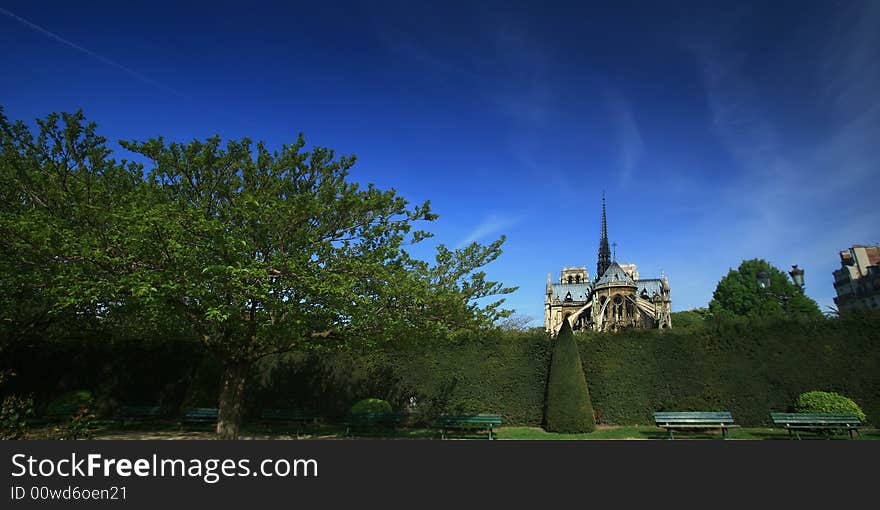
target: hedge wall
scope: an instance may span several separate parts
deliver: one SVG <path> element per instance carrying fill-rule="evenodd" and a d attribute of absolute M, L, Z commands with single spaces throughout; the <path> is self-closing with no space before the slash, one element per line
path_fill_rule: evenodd
<path fill-rule="evenodd" d="M 651 424 L 654 410 L 727 409 L 742 425 L 766 425 L 770 410 L 788 411 L 799 393 L 811 390 L 835 391 L 856 400 L 872 424 L 880 424 L 880 320 L 873 317 L 806 322 L 725 322 L 698 328 L 575 335 L 599 424 Z M 415 398 L 414 412 L 425 422 L 440 412 L 502 414 L 506 424 L 542 425 L 551 344 L 542 332 L 515 333 L 495 331 L 480 335 L 469 334 L 447 339 L 413 340 L 405 347 L 330 355 L 295 354 L 264 361 L 252 372 L 246 396 L 246 413 L 253 415 L 268 407 L 312 408 L 330 419 L 341 416 L 356 401 L 368 397 L 382 398 L 401 410 Z M 216 405 L 220 376 L 216 361 L 196 342 L 177 340 L 113 340 L 94 338 L 23 346 L 0 354 L 0 366 L 14 368 L 18 374 L 0 393 L 34 393 L 39 405 L 68 390 L 91 390 L 108 409 L 120 404 L 161 404 L 172 416 L 184 407 Z"/>
<path fill-rule="evenodd" d="M 491 332 L 480 336 L 468 334 L 447 341 L 426 343 L 409 347 L 405 352 L 388 354 L 403 395 L 415 396 L 417 409 L 428 419 L 441 412 L 458 413 L 485 413 L 502 414 L 505 423 L 540 425 L 543 421 L 545 394 L 551 356 L 551 344 L 543 333 L 515 333 Z"/>
<path fill-rule="evenodd" d="M 750 426 L 769 424 L 768 412 L 790 410 L 799 393 L 811 390 L 835 391 L 853 399 L 864 409 L 871 423 L 880 425 L 880 320 L 858 318 L 850 320 L 825 320 L 810 322 L 780 321 L 757 324 L 746 322 L 726 322 L 688 331 L 641 332 L 635 331 L 611 335 L 584 334 L 579 337 L 581 352 L 595 408 L 601 423 L 618 424 L 651 424 L 653 410 L 730 410 L 740 424 Z"/>

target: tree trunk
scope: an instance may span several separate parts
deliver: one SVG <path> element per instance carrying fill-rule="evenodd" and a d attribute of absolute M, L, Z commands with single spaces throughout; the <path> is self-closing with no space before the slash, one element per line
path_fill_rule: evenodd
<path fill-rule="evenodd" d="M 242 414 L 243 396 L 247 374 L 250 367 L 250 362 L 229 361 L 225 364 L 222 389 L 220 394 L 218 416 L 216 431 L 219 439 L 238 439 Z"/>

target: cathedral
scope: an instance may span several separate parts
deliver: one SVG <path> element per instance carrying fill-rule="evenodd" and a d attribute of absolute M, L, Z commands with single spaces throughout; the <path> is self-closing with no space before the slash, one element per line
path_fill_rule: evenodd
<path fill-rule="evenodd" d="M 608 240 L 605 199 L 603 193 L 601 231 L 595 280 L 591 280 L 586 267 L 570 267 L 562 269 L 558 283 L 553 283 L 549 273 L 546 289 L 544 321 L 546 330 L 555 335 L 561 327 L 563 320 L 568 320 L 573 330 L 616 331 L 623 328 L 671 328 L 671 310 L 670 287 L 664 275 L 659 278 L 641 279 L 635 264 L 618 264 L 611 252 Z"/>

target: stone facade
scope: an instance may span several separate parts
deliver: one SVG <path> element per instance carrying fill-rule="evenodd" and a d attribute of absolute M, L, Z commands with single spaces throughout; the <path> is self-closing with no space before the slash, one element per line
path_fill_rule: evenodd
<path fill-rule="evenodd" d="M 574 330 L 614 331 L 624 328 L 671 328 L 671 308 L 670 287 L 666 278 L 640 279 L 636 264 L 619 264 L 613 259 L 609 248 L 605 205 L 603 196 L 602 225 L 596 279 L 591 281 L 586 267 L 568 267 L 562 269 L 558 283 L 554 283 L 548 273 L 545 300 L 544 322 L 546 331 L 556 334 L 561 327 L 563 320 L 568 320 Z"/>
<path fill-rule="evenodd" d="M 880 310 L 880 246 L 871 246 L 857 245 L 839 253 L 841 261 L 841 268 L 833 272 L 835 289 L 837 296 L 834 300 L 839 312 Z"/>

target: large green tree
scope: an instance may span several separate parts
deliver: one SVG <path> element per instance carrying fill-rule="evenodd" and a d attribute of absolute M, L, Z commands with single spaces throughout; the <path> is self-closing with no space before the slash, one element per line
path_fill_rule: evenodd
<path fill-rule="evenodd" d="M 326 147 L 305 151 L 303 137 L 275 152 L 245 139 L 222 144 L 219 138 L 180 144 L 157 139 L 120 144 L 153 163 L 148 168 L 110 160 L 103 139 L 78 115 L 63 115 L 64 125 L 57 125 L 58 115 L 40 123 L 40 133 L 35 139 L 24 125 L 4 122 L 3 180 L 12 183 L 14 210 L 4 211 L 2 228 L 14 233 L 16 241 L 3 245 L 3 258 L 15 262 L 4 276 L 3 286 L 30 293 L 29 300 L 53 314 L 68 310 L 76 317 L 145 324 L 182 321 L 225 366 L 216 432 L 225 439 L 238 436 L 246 377 L 252 365 L 261 358 L 296 349 L 338 349 L 406 336 L 414 329 L 438 334 L 450 329 L 487 327 L 510 312 L 501 308 L 503 299 L 483 300 L 515 290 L 489 280 L 480 269 L 500 255 L 503 238 L 485 247 L 476 243 L 454 251 L 441 245 L 432 264 L 412 258 L 405 248 L 430 236 L 413 225 L 436 218 L 427 204 L 412 206 L 394 191 L 361 186 L 348 178 L 355 157 L 338 157 Z M 87 147 L 77 148 L 75 140 L 88 140 Z M 21 269 L 27 277 L 12 278 Z"/>
<path fill-rule="evenodd" d="M 796 318 L 821 318 L 822 316 L 817 304 L 792 283 L 787 275 L 762 259 L 750 259 L 742 262 L 737 270 L 731 270 L 719 282 L 709 304 L 709 311 L 714 316 L 759 317 L 787 315 Z M 768 289 L 761 289 L 757 282 L 757 275 L 763 271 L 770 277 L 770 285 Z"/>

